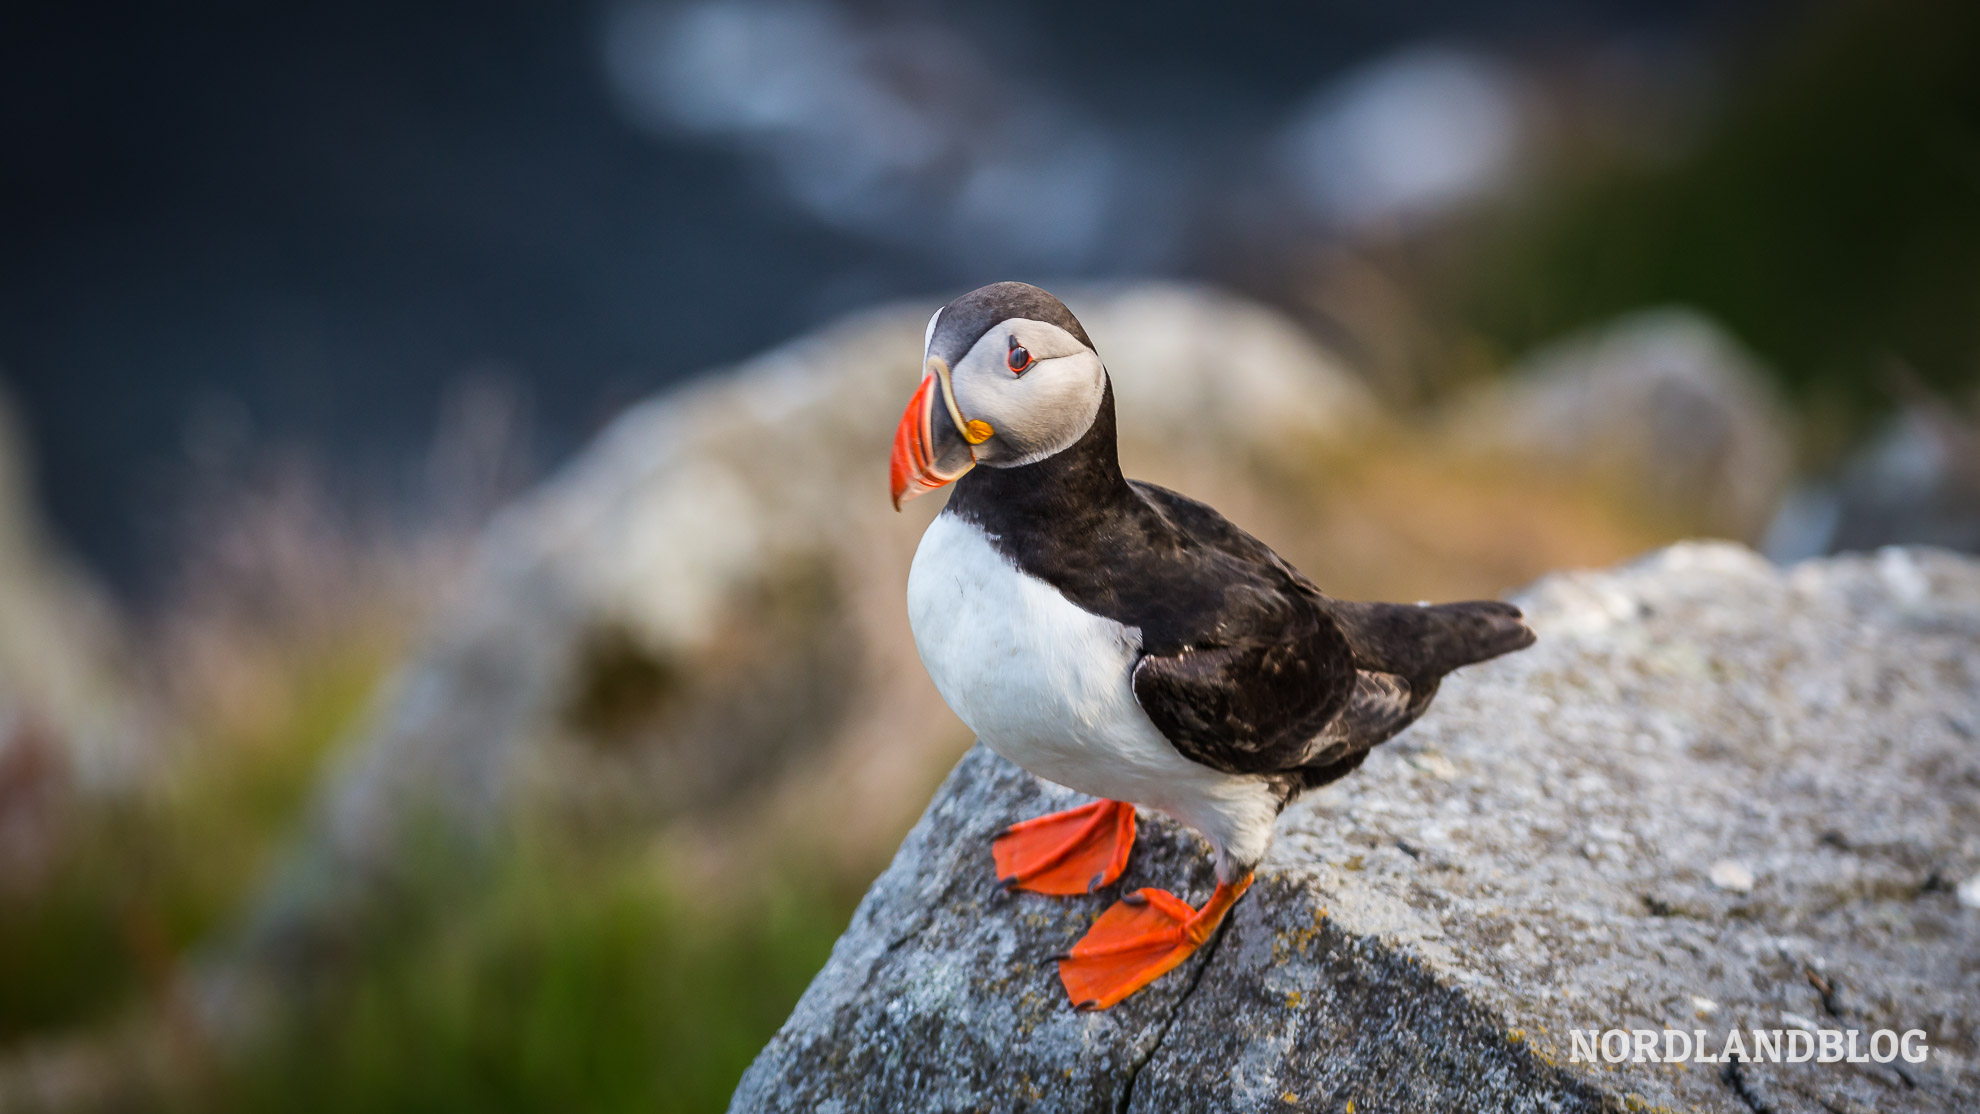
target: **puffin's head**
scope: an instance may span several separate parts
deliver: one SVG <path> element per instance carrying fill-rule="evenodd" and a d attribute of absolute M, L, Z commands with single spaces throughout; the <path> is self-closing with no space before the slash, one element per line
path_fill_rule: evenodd
<path fill-rule="evenodd" d="M 1042 460 L 1076 443 L 1094 422 L 1106 391 L 1106 372 L 1083 328 L 1061 301 L 1042 289 L 1016 281 L 983 286 L 941 307 L 930 320 L 925 335 L 923 377 L 896 430 L 891 457 L 892 496 L 897 510 L 903 502 L 952 482 L 977 464 L 1007 468 Z"/>

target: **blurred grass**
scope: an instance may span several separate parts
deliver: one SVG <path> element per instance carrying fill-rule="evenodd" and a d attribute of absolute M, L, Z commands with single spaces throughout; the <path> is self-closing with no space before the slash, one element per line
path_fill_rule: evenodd
<path fill-rule="evenodd" d="M 243 723 L 208 724 L 195 732 L 167 777 L 142 796 L 94 802 L 62 817 L 59 855 L 44 883 L 0 896 L 0 1042 L 97 1020 L 146 996 L 166 993 L 178 956 L 237 909 L 292 826 L 330 746 L 353 725 L 383 666 L 380 651 L 366 644 L 296 662 L 277 715 Z"/>
<path fill-rule="evenodd" d="M 743 1069 L 781 1023 L 841 932 L 864 883 L 793 865 L 712 896 L 683 892 L 643 845 L 536 839 L 480 869 L 438 859 L 421 874 L 434 880 L 418 900 L 364 939 L 328 985 L 290 998 L 270 1031 L 240 1053 L 221 1058 L 185 1044 L 182 962 L 235 918 L 296 833 L 326 759 L 358 723 L 391 654 L 376 638 L 295 660 L 247 722 L 206 724 L 152 794 L 67 815 L 64 850 L 42 885 L 0 896 L 0 1066 L 13 1050 L 52 1039 L 94 1051 L 86 1105 L 105 1109 L 176 1111 L 722 1110 Z M 139 1066 L 124 1051 L 132 1022 L 171 1042 L 163 1074 Z"/>
<path fill-rule="evenodd" d="M 787 885 L 745 904 L 706 903 L 678 890 L 635 855 L 606 865 L 574 863 L 567 854 L 519 854 L 487 890 L 363 968 L 350 985 L 297 1012 L 284 1030 L 224 1078 L 199 1108 L 228 1111 L 722 1111 L 740 1074 L 783 1020 L 842 930 L 857 892 Z"/>

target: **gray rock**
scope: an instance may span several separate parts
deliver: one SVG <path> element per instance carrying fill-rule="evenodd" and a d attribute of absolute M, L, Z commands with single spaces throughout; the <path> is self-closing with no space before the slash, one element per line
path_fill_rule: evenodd
<path fill-rule="evenodd" d="M 1765 551 L 1776 560 L 1896 544 L 1936 546 L 1980 554 L 1980 406 L 1964 410 L 1931 397 L 1911 399 L 1870 441 L 1852 454 L 1832 482 L 1803 483 L 1783 505 L 1768 533 Z"/>
<path fill-rule="evenodd" d="M 1000 893 L 993 882 L 987 841 L 1001 825 L 1075 800 L 977 747 L 957 768 L 859 909 L 824 970 L 740 1084 L 732 1111 L 1455 1110 L 1953 1111 L 1980 1108 L 1980 918 L 1954 892 L 1980 865 L 1980 563 L 1939 552 L 1893 550 L 1778 569 L 1738 546 L 1680 545 L 1617 571 L 1553 575 L 1520 597 L 1541 637 L 1534 649 L 1455 675 L 1426 719 L 1376 753 L 1360 773 L 1289 808 L 1259 882 L 1202 954 L 1111 1012 L 1073 1013 L 1050 963 L 1125 888 L 1159 884 L 1200 902 L 1212 885 L 1204 848 L 1191 834 L 1151 815 L 1124 881 L 1092 899 Z M 1923 1029 L 1932 1051 L 1925 1063 L 1574 1063 L 1573 1030 L 1705 1029 L 1719 1048 L 1728 1029 Z M 1751 875 L 1751 889 L 1713 885 L 1729 861 Z"/>

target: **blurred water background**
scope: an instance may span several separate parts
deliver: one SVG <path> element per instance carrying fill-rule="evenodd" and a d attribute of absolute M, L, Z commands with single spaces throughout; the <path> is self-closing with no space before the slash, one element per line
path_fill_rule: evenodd
<path fill-rule="evenodd" d="M 888 513 L 879 468 L 929 310 L 981 282 L 1020 277 L 1066 293 L 1120 384 L 1130 469 L 1210 498 L 1341 595 L 1411 598 L 1502 592 L 1556 566 L 1608 563 L 1695 533 L 1739 538 L 1780 560 L 1902 542 L 1980 549 L 1980 9 L 1953 0 L 1337 4 L 534 3 L 284 7 L 15 5 L 0 26 L 0 1109 L 720 1109 L 967 738 L 935 699 L 906 646 L 899 584 L 927 508 Z"/>

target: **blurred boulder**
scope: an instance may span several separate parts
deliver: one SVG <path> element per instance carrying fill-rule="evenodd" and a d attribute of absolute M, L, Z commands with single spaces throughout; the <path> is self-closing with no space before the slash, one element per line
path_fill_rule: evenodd
<path fill-rule="evenodd" d="M 1445 431 L 1461 446 L 1598 476 L 1638 495 L 1689 529 L 1757 541 L 1780 501 L 1794 465 L 1787 416 L 1765 373 L 1746 350 L 1708 318 L 1687 309 L 1665 308 L 1638 312 L 1551 344 L 1528 356 L 1506 377 L 1459 400 L 1445 416 Z"/>
<path fill-rule="evenodd" d="M 668 852 L 715 875 L 740 847 L 780 844 L 864 864 L 884 855 L 968 740 L 923 675 L 908 632 L 902 587 L 918 535 L 941 504 L 938 497 L 891 510 L 885 470 L 892 429 L 920 375 L 918 353 L 932 302 L 862 314 L 626 412 L 558 476 L 496 516 L 427 643 L 399 672 L 323 792 L 303 844 L 257 905 L 240 946 L 223 951 L 214 968 L 221 995 L 263 958 L 296 969 L 334 951 L 351 913 L 376 897 L 406 858 L 409 826 L 473 842 L 502 832 L 520 809 L 545 811 L 587 833 L 674 831 Z M 1248 302 L 1196 288 L 1157 285 L 1072 292 L 1066 299 L 1099 342 L 1117 383 L 1126 457 L 1171 481 L 1241 491 L 1260 468 L 1300 469 L 1312 444 L 1363 437 L 1380 416 L 1358 382 L 1286 319 Z"/>
<path fill-rule="evenodd" d="M 987 846 L 1000 826 L 1077 800 L 977 747 L 956 769 L 858 910 L 827 966 L 740 1084 L 731 1111 L 1215 1110 L 1891 1112 L 1972 1110 L 1980 1099 L 1980 915 L 1954 892 L 1980 868 L 1980 563 L 1934 550 L 1894 550 L 1779 569 L 1736 545 L 1681 545 L 1617 570 L 1549 576 L 1518 598 L 1540 636 L 1535 648 L 1452 676 L 1431 715 L 1376 753 L 1360 773 L 1289 808 L 1258 883 L 1200 956 L 1107 1013 L 1070 1010 L 1049 957 L 1069 946 L 1121 891 L 1156 884 L 1200 901 L 1212 884 L 1206 848 L 1191 834 L 1151 815 L 1122 883 L 1088 899 L 1005 893 L 995 884 Z M 1575 1063 L 1574 1031 L 1672 1030 L 1718 1054 L 1732 1031 L 1858 1030 L 1861 1056 L 1875 1030 L 1923 1030 L 1931 1053 L 1921 1062 Z"/>
<path fill-rule="evenodd" d="M 1820 553 L 1871 549 L 1890 544 L 1924 544 L 1980 553 L 1980 421 L 1947 403 L 1928 397 L 1914 397 L 1873 439 L 1847 460 L 1833 482 L 1804 485 L 1785 503 L 1769 531 L 1767 549 L 1770 558 L 1791 560 Z"/>

